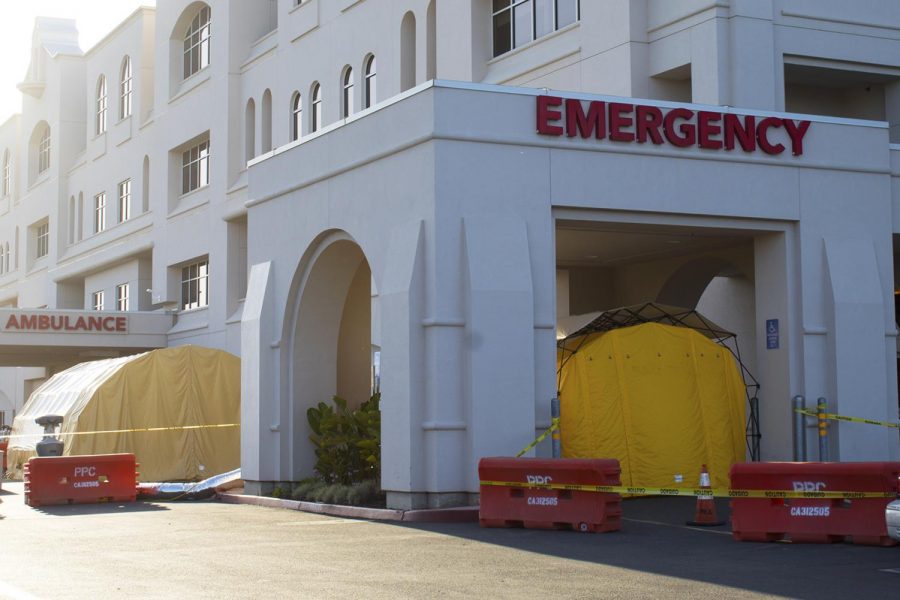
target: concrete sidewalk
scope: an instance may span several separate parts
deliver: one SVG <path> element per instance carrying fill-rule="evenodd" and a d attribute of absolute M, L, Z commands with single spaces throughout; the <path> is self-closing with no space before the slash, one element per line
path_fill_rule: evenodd
<path fill-rule="evenodd" d="M 405 510 L 336 505 L 249 495 L 245 494 L 243 488 L 235 488 L 218 494 L 218 498 L 225 503 L 250 505 L 301 511 L 310 513 L 341 517 L 381 521 L 424 522 L 478 522 L 478 506 L 468 507 L 437 509 Z"/>

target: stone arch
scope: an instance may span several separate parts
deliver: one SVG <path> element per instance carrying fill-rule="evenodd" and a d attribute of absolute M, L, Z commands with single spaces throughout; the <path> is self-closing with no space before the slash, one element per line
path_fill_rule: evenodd
<path fill-rule="evenodd" d="M 369 396 L 371 378 L 371 304 L 374 287 L 370 264 L 360 244 L 344 231 L 332 230 L 320 235 L 309 247 L 300 262 L 293 279 L 286 304 L 283 333 L 282 372 L 290 425 L 291 476 L 296 480 L 311 476 L 314 462 L 313 448 L 308 439 L 307 409 L 321 402 L 329 402 L 332 396 L 339 395 L 345 398 L 350 406 L 357 406 Z"/>
<path fill-rule="evenodd" d="M 735 269 L 734 263 L 725 258 L 714 256 L 705 256 L 690 260 L 679 267 L 667 278 L 656 298 L 656 302 L 690 309 L 694 309 L 704 292 L 715 277 L 727 271 Z"/>

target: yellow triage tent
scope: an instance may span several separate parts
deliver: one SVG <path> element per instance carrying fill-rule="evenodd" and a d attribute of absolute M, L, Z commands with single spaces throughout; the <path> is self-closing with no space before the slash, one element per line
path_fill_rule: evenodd
<path fill-rule="evenodd" d="M 9 469 L 18 473 L 34 453 L 35 444 L 42 438 L 43 429 L 33 421 L 43 415 L 63 415 L 62 433 L 101 431 L 194 425 L 236 424 L 240 422 L 240 359 L 227 352 L 195 346 L 179 346 L 126 357 L 82 363 L 55 375 L 34 391 L 14 421 L 9 448 Z M 233 470 L 240 466 L 240 427 L 231 426 L 167 431 L 116 433 L 89 435 L 62 435 L 65 455 L 87 455 L 127 452 L 136 454 L 141 481 L 192 481 Z"/>
<path fill-rule="evenodd" d="M 652 304 L 594 315 L 569 335 L 562 333 L 558 351 L 562 449 L 564 457 L 617 458 L 621 464 L 623 485 L 649 487 L 696 487 L 702 465 L 707 464 L 714 487 L 729 487 L 728 471 L 733 463 L 746 461 L 746 408 L 748 397 L 742 367 L 729 348 L 716 342 L 733 336 L 691 311 Z M 661 315 L 679 315 L 683 318 L 665 318 Z"/>

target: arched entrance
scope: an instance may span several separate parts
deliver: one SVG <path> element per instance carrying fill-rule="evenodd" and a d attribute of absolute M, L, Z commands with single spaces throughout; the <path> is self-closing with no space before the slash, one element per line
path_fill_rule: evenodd
<path fill-rule="evenodd" d="M 344 232 L 329 232 L 310 247 L 295 278 L 288 310 L 292 311 L 286 322 L 287 353 L 285 357 L 291 416 L 291 450 L 292 479 L 298 480 L 312 475 L 315 459 L 313 446 L 308 438 L 310 432 L 307 420 L 307 410 L 321 402 L 329 403 L 334 395 L 344 398 L 352 409 L 357 407 L 371 396 L 372 388 L 372 317 L 373 287 L 370 266 L 360 246 Z"/>

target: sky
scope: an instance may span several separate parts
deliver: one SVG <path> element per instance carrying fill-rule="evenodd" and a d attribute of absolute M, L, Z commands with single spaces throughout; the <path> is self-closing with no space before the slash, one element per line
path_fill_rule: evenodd
<path fill-rule="evenodd" d="M 29 64 L 32 33 L 35 17 L 42 16 L 75 18 L 81 49 L 86 52 L 137 8 L 142 5 L 155 6 L 155 0 L 0 0 L 0 56 L 4 57 L 0 63 L 0 123 L 21 110 L 21 94 L 15 86 L 24 79 Z"/>

